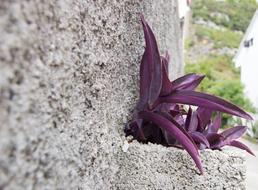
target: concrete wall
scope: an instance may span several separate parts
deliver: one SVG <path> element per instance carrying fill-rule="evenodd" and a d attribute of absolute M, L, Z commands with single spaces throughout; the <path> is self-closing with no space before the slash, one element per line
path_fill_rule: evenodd
<path fill-rule="evenodd" d="M 138 12 L 143 12 L 156 34 L 162 52 L 168 49 L 173 63 L 170 69 L 171 79 L 182 73 L 182 47 L 176 0 L 163 0 L 159 1 L 151 0 L 126 0 L 122 1 L 114 0 L 60 0 L 46 1 L 38 0 L 30 1 L 12 0 L 2 0 L 0 6 L 0 189 L 3 189 L 81 189 L 92 190 L 123 189 L 244 189 L 245 167 L 243 155 L 232 152 L 202 151 L 203 164 L 206 171 L 204 176 L 200 176 L 188 154 L 184 151 L 172 148 L 167 148 L 157 145 L 141 145 L 135 142 L 128 144 L 123 133 L 123 125 L 129 120 L 137 99 L 139 62 L 144 49 L 143 33 L 138 16 Z"/>
<path fill-rule="evenodd" d="M 176 0 L 73 0 L 36 0 L 32 1 L 20 0 L 1 0 L 0 7 L 0 171 L 0 189 L 113 189 L 118 182 L 117 175 L 123 163 L 118 159 L 122 153 L 121 147 L 124 141 L 123 132 L 123 124 L 129 119 L 137 98 L 139 62 L 144 49 L 143 32 L 139 22 L 138 13 L 143 12 L 156 34 L 162 52 L 168 49 L 172 59 L 171 78 L 178 76 L 182 71 L 182 45 L 176 6 Z"/>
<path fill-rule="evenodd" d="M 145 145 L 140 144 L 137 142 L 133 142 L 124 148 L 124 154 L 120 154 L 119 159 L 123 164 L 122 164 L 118 174 L 118 182 L 115 187 L 119 189 L 156 190 L 234 190 L 245 190 L 246 164 L 243 152 L 237 152 L 231 149 L 225 149 L 222 151 L 215 151 L 209 150 L 201 151 L 201 157 L 204 170 L 204 175 L 199 175 L 199 172 L 188 154 L 184 151 L 174 148 L 167 148 L 160 145 L 149 144 Z"/>

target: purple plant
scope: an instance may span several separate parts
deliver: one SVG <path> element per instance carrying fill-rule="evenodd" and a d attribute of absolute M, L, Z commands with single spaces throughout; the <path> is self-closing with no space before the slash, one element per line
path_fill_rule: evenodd
<path fill-rule="evenodd" d="M 164 145 L 165 146 L 173 146 L 185 149 L 191 156 L 199 170 L 203 175 L 203 170 L 199 154 L 199 149 L 203 149 L 207 148 L 220 150 L 223 146 L 228 145 L 237 147 L 245 150 L 251 154 L 253 154 L 248 147 L 236 140 L 245 133 L 246 127 L 242 126 L 238 126 L 227 130 L 221 133 L 218 133 L 221 123 L 221 116 L 220 112 L 222 112 L 248 119 L 252 117 L 240 108 L 220 98 L 207 94 L 194 91 L 203 79 L 204 75 L 188 74 L 171 82 L 168 77 L 168 69 L 169 57 L 167 52 L 165 56 L 160 56 L 155 36 L 142 15 L 141 20 L 144 32 L 145 41 L 146 45 L 144 54 L 143 54 L 140 66 L 140 98 L 134 110 L 132 121 L 126 125 L 125 132 L 127 136 L 132 135 L 137 140 L 144 143 L 150 142 Z M 219 114 L 211 121 L 214 110 Z M 190 105 L 197 106 L 196 111 L 193 111 Z M 185 105 L 188 105 L 188 110 L 186 110 Z"/>
<path fill-rule="evenodd" d="M 192 138 L 197 145 L 199 149 L 205 149 L 205 148 L 221 150 L 222 147 L 227 145 L 236 147 L 245 150 L 249 153 L 255 155 L 247 146 L 240 142 L 236 140 L 242 136 L 246 132 L 247 128 L 246 126 L 237 126 L 228 129 L 220 133 L 218 133 L 221 126 L 221 115 L 218 111 L 212 122 L 211 115 L 212 117 L 212 111 L 208 109 L 200 108 L 193 112 L 191 108 L 189 108 L 185 124 L 185 128 Z"/>

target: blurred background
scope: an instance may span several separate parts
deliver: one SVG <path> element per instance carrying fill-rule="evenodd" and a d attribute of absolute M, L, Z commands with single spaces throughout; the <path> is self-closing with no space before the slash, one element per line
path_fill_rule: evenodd
<path fill-rule="evenodd" d="M 242 141 L 248 144 L 255 152 L 258 155 L 258 99 L 258 23 L 258 1 L 254 0 L 187 0 L 183 1 L 179 0 L 179 13 L 181 21 L 181 26 L 183 31 L 185 68 L 185 73 L 190 73 L 192 72 L 199 73 L 207 75 L 198 90 L 219 96 L 243 108 L 253 115 L 254 121 L 247 121 L 225 115 L 223 115 L 223 127 L 225 128 L 237 125 L 248 125 L 248 132 Z M 258 186 L 258 159 L 253 157 L 247 156 L 247 189 L 256 189 Z"/>

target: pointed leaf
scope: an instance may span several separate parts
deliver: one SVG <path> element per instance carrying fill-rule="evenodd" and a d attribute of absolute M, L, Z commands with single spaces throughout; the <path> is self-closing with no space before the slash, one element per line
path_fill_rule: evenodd
<path fill-rule="evenodd" d="M 173 103 L 177 103 L 193 105 L 202 107 L 210 109 L 227 113 L 241 117 L 248 119 L 252 119 L 252 117 L 244 111 L 238 107 L 218 97 L 203 93 L 199 92 L 191 91 L 187 90 L 183 90 L 181 91 L 177 91 L 173 93 L 169 96 L 164 97 L 160 97 L 159 103 L 168 102 Z"/>
<path fill-rule="evenodd" d="M 201 162 L 195 147 L 189 138 L 179 129 L 172 123 L 167 119 L 163 117 L 162 116 L 151 112 L 143 111 L 138 114 L 144 119 L 153 122 L 161 128 L 165 130 L 172 136 L 177 139 L 190 155 L 192 157 L 200 171 L 203 175 L 203 170 L 201 164 Z"/>
<path fill-rule="evenodd" d="M 161 60 L 164 60 L 163 63 L 165 67 L 165 70 L 168 76 L 169 76 L 169 66 L 168 66 L 170 61 L 170 57 L 167 51 L 166 52 L 164 56 L 161 56 Z"/>
<path fill-rule="evenodd" d="M 174 146 L 176 143 L 176 139 L 172 136 L 165 130 L 162 130 L 164 135 L 165 140 L 168 146 Z"/>
<path fill-rule="evenodd" d="M 204 144 L 207 148 L 210 148 L 210 145 L 208 141 L 204 135 L 202 133 L 198 132 L 194 132 L 189 135 L 193 138 L 193 139 L 195 142 Z"/>
<path fill-rule="evenodd" d="M 190 106 L 189 107 L 186 119 L 185 124 L 185 129 L 188 131 L 191 120 L 192 112 L 192 110 Z"/>
<path fill-rule="evenodd" d="M 181 126 L 183 126 L 185 122 L 183 117 L 181 113 L 179 115 L 178 113 L 175 117 L 174 115 L 174 120 L 182 127 L 180 128 L 184 128 Z M 173 118 L 172 116 L 171 118 Z"/>
<path fill-rule="evenodd" d="M 221 126 L 221 122 L 222 116 L 221 118 L 221 113 L 217 113 L 217 114 L 212 124 L 210 125 L 209 125 L 208 129 L 208 133 L 215 132 L 216 134 Z"/>
<path fill-rule="evenodd" d="M 157 99 L 159 97 L 162 85 L 162 71 L 160 55 L 155 37 L 151 29 L 145 20 L 143 16 L 141 16 L 142 25 L 143 25 L 144 34 L 146 45 L 145 51 L 147 58 L 147 62 L 149 65 L 149 70 L 151 78 L 150 82 L 149 91 L 149 97 L 148 102 L 151 109 L 154 103 Z"/>
<path fill-rule="evenodd" d="M 172 91 L 179 90 L 183 90 L 181 89 L 188 90 L 194 90 L 200 83 L 204 78 L 206 76 L 202 75 L 198 75 L 193 73 L 189 74 L 188 74 L 181 77 L 175 80 L 171 83 L 172 89 L 171 89 Z"/>
<path fill-rule="evenodd" d="M 201 107 L 198 107 L 196 111 L 197 111 L 197 113 L 199 121 L 199 126 L 201 129 L 205 129 L 206 127 L 210 122 L 212 114 L 212 110 L 210 109 L 205 108 Z"/>
<path fill-rule="evenodd" d="M 140 68 L 140 98 L 137 107 L 139 110 L 143 110 L 147 105 L 149 96 L 149 90 L 151 77 L 150 68 L 150 64 L 148 64 L 146 49 L 145 51 L 142 58 Z"/>
<path fill-rule="evenodd" d="M 161 59 L 162 61 L 162 86 L 160 95 L 163 96 L 170 94 L 171 90 L 171 83 L 168 77 L 168 71 L 165 69 L 169 69 L 165 67 L 167 67 L 167 61 L 166 59 L 162 57 Z"/>
<path fill-rule="evenodd" d="M 180 119 L 180 120 L 183 119 L 179 116 L 177 116 L 174 118 L 169 114 L 165 112 L 161 112 L 157 113 L 159 114 L 166 118 L 167 119 L 179 129 L 189 138 L 195 147 L 196 149 L 197 154 L 199 155 L 198 148 L 191 136 L 189 134 L 180 124 L 177 119 L 181 118 Z"/>
<path fill-rule="evenodd" d="M 165 58 L 167 63 L 166 66 L 165 64 L 167 73 L 169 76 L 169 69 L 168 65 L 170 61 L 170 57 L 168 51 L 166 51 L 165 56 Z"/>
<path fill-rule="evenodd" d="M 198 121 L 197 112 L 194 111 L 192 114 L 190 123 L 187 129 L 185 129 L 189 132 L 195 132 L 197 129 L 198 125 Z"/>
<path fill-rule="evenodd" d="M 235 127 L 228 129 L 222 132 L 221 135 L 225 137 L 226 141 L 230 142 L 231 141 L 239 138 L 240 137 L 246 132 L 247 128 L 246 126 L 235 126 Z"/>
<path fill-rule="evenodd" d="M 234 141 L 236 140 L 232 141 L 231 141 L 229 145 L 232 146 L 239 148 L 246 151 L 252 155 L 255 156 L 255 154 L 251 151 L 249 147 L 248 147 L 244 144 L 238 141 Z"/>
<path fill-rule="evenodd" d="M 146 140 L 144 133 L 142 129 L 143 125 L 143 120 L 141 119 L 137 119 L 136 121 L 138 128 L 138 135 L 139 139 L 144 140 Z"/>

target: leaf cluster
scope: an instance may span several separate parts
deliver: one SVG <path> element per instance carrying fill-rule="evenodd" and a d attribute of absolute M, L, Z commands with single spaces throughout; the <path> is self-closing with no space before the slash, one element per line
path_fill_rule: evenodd
<path fill-rule="evenodd" d="M 199 149 L 216 149 L 220 150 L 224 145 L 234 146 L 245 150 L 251 154 L 253 154 L 247 146 L 236 140 L 246 132 L 246 126 L 237 126 L 229 129 L 219 134 L 219 129 L 221 126 L 221 116 L 220 112 L 226 113 L 247 119 L 252 119 L 251 116 L 240 108 L 218 97 L 204 93 L 195 91 L 196 87 L 200 84 L 204 77 L 203 75 L 193 74 L 188 74 L 171 82 L 168 77 L 168 70 L 169 58 L 168 54 L 161 56 L 160 55 L 155 37 L 150 27 L 142 15 L 141 20 L 143 27 L 146 46 L 140 65 L 140 98 L 134 110 L 132 121 L 129 122 L 124 129 L 127 136 L 132 135 L 137 140 L 145 143 L 150 142 L 164 145 L 165 146 L 173 146 L 185 149 L 193 159 L 200 172 L 203 173 L 203 170 L 199 153 Z M 191 106 L 197 106 L 196 110 L 192 110 Z M 213 119 L 212 115 L 214 112 L 217 114 Z"/>

